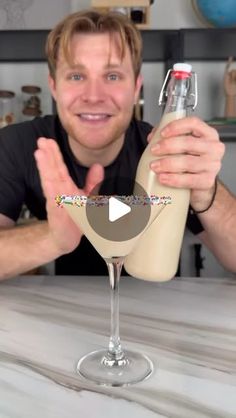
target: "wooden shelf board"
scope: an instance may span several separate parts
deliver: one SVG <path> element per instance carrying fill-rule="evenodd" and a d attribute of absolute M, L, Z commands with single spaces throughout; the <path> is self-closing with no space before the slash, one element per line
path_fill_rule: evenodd
<path fill-rule="evenodd" d="M 99 7 L 111 8 L 114 7 L 126 7 L 124 8 L 131 7 L 150 7 L 150 1 L 148 0 L 92 0 L 91 5 L 96 8 Z"/>

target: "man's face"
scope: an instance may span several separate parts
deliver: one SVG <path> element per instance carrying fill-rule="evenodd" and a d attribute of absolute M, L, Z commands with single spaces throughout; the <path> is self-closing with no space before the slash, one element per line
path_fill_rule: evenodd
<path fill-rule="evenodd" d="M 59 53 L 56 72 L 54 81 L 49 75 L 49 83 L 52 94 L 57 103 L 57 108 L 60 119 L 71 141 L 75 141 L 87 149 L 100 150 L 116 141 L 124 139 L 124 133 L 128 126 L 133 113 L 133 107 L 138 98 L 141 82 L 141 76 L 135 81 L 134 71 L 132 65 L 130 53 L 128 47 L 122 61 L 115 39 L 106 34 L 74 34 L 71 43 L 71 55 L 74 61 L 73 65 L 69 64 L 63 55 Z"/>

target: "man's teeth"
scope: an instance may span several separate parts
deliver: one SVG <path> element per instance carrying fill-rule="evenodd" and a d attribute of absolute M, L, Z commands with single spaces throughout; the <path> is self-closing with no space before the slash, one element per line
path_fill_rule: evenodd
<path fill-rule="evenodd" d="M 106 114 L 80 114 L 80 117 L 87 120 L 102 120 L 108 117 L 108 115 Z"/>

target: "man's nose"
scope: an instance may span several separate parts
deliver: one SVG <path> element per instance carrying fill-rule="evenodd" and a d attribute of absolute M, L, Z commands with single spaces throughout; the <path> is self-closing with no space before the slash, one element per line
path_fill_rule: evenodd
<path fill-rule="evenodd" d="M 95 102 L 104 101 L 106 93 L 105 94 L 105 89 L 103 83 L 99 80 L 88 80 L 86 84 L 84 86 L 82 97 L 84 101 Z"/>

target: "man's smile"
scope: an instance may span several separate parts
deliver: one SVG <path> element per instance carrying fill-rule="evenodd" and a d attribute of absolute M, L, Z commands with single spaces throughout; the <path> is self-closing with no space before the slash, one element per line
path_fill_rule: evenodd
<path fill-rule="evenodd" d="M 78 115 L 82 120 L 89 121 L 102 121 L 106 120 L 111 117 L 111 114 L 101 113 L 81 113 Z"/>

